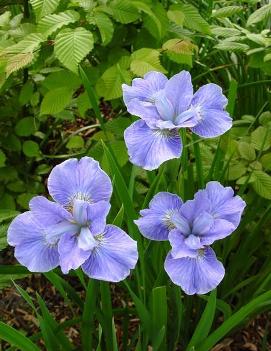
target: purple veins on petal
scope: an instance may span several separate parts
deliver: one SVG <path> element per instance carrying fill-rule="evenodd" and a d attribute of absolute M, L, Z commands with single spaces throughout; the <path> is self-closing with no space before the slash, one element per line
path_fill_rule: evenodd
<path fill-rule="evenodd" d="M 164 74 L 155 71 L 151 71 L 144 75 L 144 78 L 136 78 L 132 80 L 132 87 L 125 84 L 122 85 L 124 103 L 127 105 L 130 101 L 134 99 L 138 99 L 138 101 L 153 103 L 155 99 L 155 96 L 157 92 L 163 89 L 168 79 Z"/>
<path fill-rule="evenodd" d="M 82 266 L 83 271 L 91 278 L 101 280 L 113 282 L 118 282 L 125 279 L 130 274 L 130 270 L 134 268 L 138 260 L 137 243 L 132 239 L 121 229 L 113 225 L 107 225 L 104 232 L 96 237 L 98 244 L 91 253 L 89 258 Z"/>
<path fill-rule="evenodd" d="M 156 169 L 164 162 L 171 159 L 180 157 L 182 150 L 182 144 L 181 139 L 176 129 L 169 130 L 153 129 L 149 128 L 147 124 L 144 121 L 140 120 L 135 122 L 125 130 L 124 137 L 130 158 L 131 162 L 147 170 L 151 170 Z"/>
<path fill-rule="evenodd" d="M 194 111 L 198 122 L 195 126 L 190 129 L 199 136 L 207 138 L 216 137 L 223 134 L 227 131 L 232 127 L 232 119 L 228 113 L 224 109 L 227 104 L 227 98 L 223 95 L 222 90 L 218 85 L 211 83 L 205 85 L 198 89 L 198 90 L 194 95 L 191 106 L 191 111 Z"/>
<path fill-rule="evenodd" d="M 15 257 L 21 264 L 27 267 L 30 272 L 47 272 L 58 266 L 59 262 L 59 256 L 57 246 L 57 242 L 52 243 L 47 241 L 47 226 L 48 222 L 43 225 L 43 223 L 35 218 L 36 217 L 29 211 L 19 215 L 14 219 L 9 227 L 7 238 L 9 245 L 15 246 Z"/>
<path fill-rule="evenodd" d="M 206 247 L 203 249 L 199 249 L 196 257 L 191 257 L 173 258 L 171 251 L 167 256 L 165 262 L 165 269 L 173 283 L 181 287 L 184 292 L 189 295 L 198 294 L 205 294 L 216 288 L 223 279 L 225 272 L 224 268 L 221 262 L 217 260 L 215 253 L 210 247 Z"/>
<path fill-rule="evenodd" d="M 182 201 L 177 195 L 165 192 L 161 192 L 154 196 L 154 197 L 151 201 L 148 209 L 141 210 L 140 214 L 142 217 L 135 221 L 139 229 L 143 236 L 150 239 L 155 240 L 168 240 L 168 234 L 175 226 L 172 220 L 175 212 L 179 211 L 182 205 Z"/>
<path fill-rule="evenodd" d="M 65 161 L 53 168 L 48 179 L 48 189 L 50 194 L 55 201 L 67 207 L 70 207 L 75 199 L 83 200 L 91 203 L 95 203 L 102 200 L 109 201 L 112 193 L 112 186 L 111 181 L 107 174 L 101 169 L 98 162 L 89 157 L 84 157 L 79 160 L 75 159 L 70 159 Z"/>

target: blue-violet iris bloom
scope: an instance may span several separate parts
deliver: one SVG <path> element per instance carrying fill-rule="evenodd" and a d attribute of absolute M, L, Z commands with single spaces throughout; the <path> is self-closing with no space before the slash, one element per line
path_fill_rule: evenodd
<path fill-rule="evenodd" d="M 128 111 L 131 114 L 141 118 L 126 129 L 124 136 L 131 162 L 147 170 L 152 170 L 157 168 L 164 162 L 170 159 L 181 157 L 182 149 L 182 142 L 179 133 L 179 128 L 190 128 L 192 132 L 204 138 L 216 137 L 223 134 L 232 127 L 232 119 L 224 109 L 227 104 L 227 98 L 222 94 L 222 90 L 218 85 L 210 83 L 203 86 L 193 93 L 193 88 L 190 73 L 186 71 L 182 71 L 168 80 L 164 74 L 155 71 L 151 71 L 142 78 L 135 78 L 132 82 L 132 86 L 122 84 L 123 92 L 123 98 Z"/>
<path fill-rule="evenodd" d="M 79 160 L 75 159 L 70 159 L 54 167 L 48 179 L 48 190 L 54 202 L 42 196 L 36 196 L 29 203 L 30 210 L 17 216 L 12 222 L 8 230 L 8 243 L 15 247 L 15 256 L 19 262 L 33 272 L 48 272 L 59 265 L 64 273 L 68 273 L 72 269 L 76 269 L 82 266 L 83 271 L 91 278 L 107 281 L 117 282 L 126 278 L 134 267 L 138 259 L 137 244 L 123 230 L 113 225 L 106 225 L 106 217 L 110 208 L 109 200 L 112 192 L 112 185 L 109 177 L 100 167 L 98 162 L 89 157 L 84 157 Z"/>
<path fill-rule="evenodd" d="M 207 184 L 205 189 L 197 192 L 193 200 L 189 200 L 184 203 L 177 195 L 165 192 L 158 193 L 150 202 L 149 209 L 145 209 L 140 212 L 142 217 L 135 222 L 143 236 L 152 240 L 169 240 L 172 249 L 168 254 L 165 261 L 165 269 L 172 281 L 183 289 L 186 294 L 204 294 L 212 290 L 220 283 L 224 276 L 225 272 L 224 268 L 221 262 L 217 260 L 215 253 L 210 246 L 217 240 L 223 239 L 232 233 L 236 229 L 239 224 L 242 213 L 245 207 L 245 203 L 239 196 L 235 196 L 231 187 L 224 187 L 218 182 L 212 181 Z"/>

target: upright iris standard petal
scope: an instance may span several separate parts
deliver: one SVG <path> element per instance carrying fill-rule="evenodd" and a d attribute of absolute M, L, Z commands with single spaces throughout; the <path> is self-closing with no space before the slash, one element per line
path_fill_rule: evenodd
<path fill-rule="evenodd" d="M 176 195 L 170 193 L 164 192 L 160 192 L 153 198 L 149 205 L 149 209 L 145 209 L 139 212 L 142 217 L 135 221 L 141 233 L 147 238 L 154 240 L 168 240 L 168 235 L 171 229 L 175 227 L 173 223 L 172 218 L 175 213 L 180 210 L 182 204 L 182 200 Z"/>
<path fill-rule="evenodd" d="M 235 196 L 232 187 L 225 187 L 216 181 L 213 181 L 208 183 L 205 190 L 209 200 L 212 205 L 211 210 L 215 218 L 223 219 L 232 223 L 236 227 L 239 225 L 242 214 L 246 205 L 246 204 L 239 195 Z"/>
<path fill-rule="evenodd" d="M 164 162 L 171 159 L 180 157 L 182 150 L 182 145 L 180 137 L 177 130 L 170 130 L 150 129 L 145 122 L 140 120 L 135 122 L 125 130 L 124 136 L 131 162 L 147 170 L 152 170 L 157 168 Z"/>
<path fill-rule="evenodd" d="M 132 82 L 132 87 L 125 84 L 122 85 L 123 93 L 123 98 L 126 105 L 132 100 L 136 99 L 140 102 L 150 102 L 152 103 L 155 98 L 156 93 L 164 88 L 167 81 L 167 77 L 163 74 L 155 71 L 151 71 L 144 75 L 144 78 L 135 78 Z"/>
<path fill-rule="evenodd" d="M 188 109 L 191 103 L 193 96 L 193 88 L 191 80 L 191 76 L 189 72 L 185 71 L 181 71 L 181 72 L 175 75 L 171 78 L 168 81 L 165 85 L 165 94 L 167 98 L 171 103 L 174 107 L 176 117 Z"/>
<path fill-rule="evenodd" d="M 67 207 L 72 205 L 74 199 L 80 199 L 91 203 L 95 203 L 102 200 L 109 201 L 112 191 L 112 187 L 110 179 L 107 174 L 103 171 L 101 169 L 98 162 L 89 157 L 84 157 L 79 160 L 75 159 L 70 159 L 54 167 L 48 179 L 48 187 L 50 194 L 54 200 Z"/>
<path fill-rule="evenodd" d="M 118 282 L 126 278 L 129 274 L 130 270 L 134 268 L 138 259 L 137 245 L 136 241 L 132 240 L 123 230 L 113 225 L 107 225 L 104 232 L 96 238 L 99 242 L 97 246 L 91 253 L 89 258 L 82 266 L 83 271 L 91 278 L 101 280 L 113 282 Z"/>
<path fill-rule="evenodd" d="M 15 246 L 15 257 L 21 264 L 27 267 L 30 272 L 46 272 L 51 270 L 58 266 L 59 262 L 59 256 L 57 248 L 57 243 L 52 244 L 46 241 L 46 233 L 48 222 L 42 223 L 39 219 L 38 221 L 30 210 L 17 216 L 12 222 L 8 230 L 8 237 L 7 235 L 8 242 L 11 246 Z M 54 219 L 52 219 L 51 225 L 54 224 Z"/>
<path fill-rule="evenodd" d="M 227 131 L 232 127 L 232 119 L 229 115 L 224 109 L 227 103 L 227 99 L 222 93 L 222 89 L 215 84 L 211 83 L 203 86 L 196 92 L 192 100 L 192 105 L 191 109 L 195 114 L 197 116 L 198 122 L 195 126 L 190 129 L 199 136 L 208 138 L 212 137 L 216 137 L 223 134 Z"/>
<path fill-rule="evenodd" d="M 171 280 L 182 288 L 186 294 L 190 295 L 197 294 L 204 294 L 216 288 L 223 278 L 225 273 L 224 267 L 220 261 L 218 261 L 214 252 L 210 247 L 208 247 L 199 251 L 197 257 L 193 258 L 191 257 L 175 258 L 174 259 L 170 251 L 165 261 L 165 269 Z"/>

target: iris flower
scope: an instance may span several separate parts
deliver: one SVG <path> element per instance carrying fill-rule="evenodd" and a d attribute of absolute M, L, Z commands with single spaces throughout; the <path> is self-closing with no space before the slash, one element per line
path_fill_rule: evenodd
<path fill-rule="evenodd" d="M 165 269 L 172 281 L 181 287 L 187 295 L 197 294 L 204 294 L 212 290 L 220 283 L 224 276 L 225 272 L 224 268 L 221 262 L 217 260 L 215 253 L 210 246 L 217 240 L 223 239 L 228 236 L 238 227 L 242 213 L 245 207 L 245 203 L 239 196 L 235 196 L 231 187 L 223 187 L 219 182 L 213 181 L 208 183 L 205 189 L 197 192 L 193 200 L 186 201 L 185 203 L 176 195 L 164 192 L 157 194 L 150 203 L 149 209 L 145 209 L 140 212 L 142 217 L 136 221 L 136 223 L 142 235 L 152 240 L 169 240 L 172 249 L 168 254 L 165 261 Z"/>
<path fill-rule="evenodd" d="M 164 74 L 153 71 L 148 73 L 142 78 L 135 78 L 132 82 L 132 86 L 122 84 L 123 92 L 123 98 L 128 111 L 131 114 L 141 118 L 126 129 L 124 136 L 131 162 L 147 170 L 152 170 L 157 168 L 164 162 L 170 159 L 181 157 L 182 149 L 182 141 L 179 134 L 179 129 L 184 128 L 190 128 L 192 132 L 204 138 L 209 138 L 216 137 L 223 134 L 232 127 L 232 119 L 224 109 L 227 104 L 227 98 L 222 94 L 222 90 L 218 85 L 210 83 L 203 86 L 193 93 L 193 88 L 190 73 L 186 71 L 182 71 L 168 80 Z"/>
<path fill-rule="evenodd" d="M 48 180 L 48 190 L 54 202 L 42 196 L 34 197 L 29 203 L 30 210 L 17 216 L 12 222 L 8 231 L 8 243 L 15 247 L 15 256 L 19 262 L 33 272 L 48 272 L 59 265 L 64 273 L 68 273 L 72 269 L 76 269 L 82 266 L 83 271 L 90 277 L 96 279 L 115 282 L 125 279 L 137 262 L 138 256 L 136 242 L 129 237 L 124 231 L 113 225 L 106 225 L 106 217 L 110 208 L 109 200 L 112 192 L 112 187 L 110 179 L 100 168 L 98 162 L 89 157 L 84 157 L 80 160 L 70 159 L 53 168 Z"/>

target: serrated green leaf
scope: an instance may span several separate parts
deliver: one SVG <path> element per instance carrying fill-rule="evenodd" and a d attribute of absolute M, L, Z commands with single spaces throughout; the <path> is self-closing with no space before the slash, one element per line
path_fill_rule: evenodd
<path fill-rule="evenodd" d="M 57 8 L 60 2 L 60 0 L 30 0 L 30 3 L 32 6 L 37 19 L 38 20 L 43 17 L 54 12 Z"/>
<path fill-rule="evenodd" d="M 42 41 L 45 39 L 42 33 L 32 33 L 28 35 L 24 38 L 24 39 L 13 45 L 6 48 L 1 52 L 1 56 L 8 55 L 22 54 L 33 53 L 33 51 L 37 49 Z"/>
<path fill-rule="evenodd" d="M 62 64 L 69 69 L 77 73 L 79 64 L 92 49 L 94 44 L 94 41 L 92 33 L 84 28 L 80 27 L 74 29 L 65 29 L 58 33 L 55 40 L 55 54 Z"/>
<path fill-rule="evenodd" d="M 191 42 L 177 38 L 173 38 L 175 39 L 170 39 L 163 44 L 162 49 L 165 50 L 178 54 L 188 55 L 192 55 L 197 48 L 198 47 Z"/>
<path fill-rule="evenodd" d="M 227 38 L 241 35 L 241 33 L 238 29 L 234 28 L 229 28 L 216 26 L 212 26 L 211 29 L 211 33 L 216 36 L 219 37 L 219 36 Z"/>
<path fill-rule="evenodd" d="M 44 17 L 40 20 L 37 27 L 37 31 L 43 33 L 46 37 L 52 34 L 57 30 L 68 24 L 73 23 L 79 20 L 80 16 L 77 12 L 71 10 L 67 10 L 67 11 L 56 14 L 51 14 Z"/>
<path fill-rule="evenodd" d="M 45 94 L 45 95 L 42 101 L 40 109 L 40 115 L 49 114 L 56 114 L 64 110 L 65 107 L 71 102 L 72 94 L 72 90 L 69 88 L 62 87 L 64 88 L 58 88 L 51 90 Z"/>
<path fill-rule="evenodd" d="M 238 149 L 241 156 L 243 158 L 249 161 L 251 161 L 255 160 L 256 156 L 255 150 L 253 146 L 250 144 L 245 142 L 241 142 L 239 143 L 238 144 Z"/>
<path fill-rule="evenodd" d="M 264 151 L 268 149 L 271 145 L 271 135 L 270 131 L 266 128 L 262 126 L 259 127 L 251 133 L 251 142 L 253 146 L 254 146 L 256 150 L 260 150 Z"/>
<path fill-rule="evenodd" d="M 184 13 L 180 10 L 169 10 L 167 13 L 168 18 L 173 22 L 180 26 L 182 26 L 184 21 L 185 17 Z"/>
<path fill-rule="evenodd" d="M 245 51 L 249 49 L 249 47 L 247 44 L 241 43 L 234 41 L 226 40 L 222 40 L 224 41 L 221 41 L 214 47 L 220 50 L 231 51 Z"/>
<path fill-rule="evenodd" d="M 143 48 L 134 52 L 131 56 L 131 63 L 130 67 L 132 72 L 137 75 L 140 76 L 144 76 L 147 72 L 152 71 L 159 71 L 165 73 L 167 72 L 161 64 L 159 59 L 160 55 L 159 51 L 158 51 L 154 49 Z"/>
<path fill-rule="evenodd" d="M 252 184 L 252 186 L 256 193 L 263 197 L 263 198 L 270 199 L 271 199 L 271 176 L 270 176 L 266 173 L 262 171 L 253 171 L 253 175 L 254 175 L 256 179 L 255 180 Z"/>
<path fill-rule="evenodd" d="M 264 20 L 270 17 L 271 15 L 271 4 L 267 4 L 258 9 L 250 15 L 247 21 L 247 25 L 249 26 L 255 24 Z"/>
<path fill-rule="evenodd" d="M 169 10 L 178 11 L 179 11 L 183 13 L 184 17 L 183 25 L 188 28 L 205 34 L 209 34 L 210 32 L 210 28 L 208 23 L 200 14 L 197 9 L 197 8 L 190 4 L 185 4 L 181 3 L 183 4 L 172 5 Z"/>
<path fill-rule="evenodd" d="M 130 23 L 136 21 L 139 17 L 139 13 L 135 7 L 133 5 L 131 1 L 127 0 L 114 0 L 110 5 L 111 11 L 112 9 L 112 14 L 115 20 L 121 23 L 125 24 Z"/>
<path fill-rule="evenodd" d="M 263 167 L 267 170 L 271 170 L 271 153 L 266 153 L 268 154 L 263 155 L 260 160 L 261 163 Z"/>
<path fill-rule="evenodd" d="M 239 13 L 243 11 L 243 7 L 239 6 L 237 6 L 231 5 L 233 6 L 229 6 L 218 8 L 220 9 L 213 10 L 212 15 L 212 17 L 216 18 L 220 18 L 231 17 L 231 16 Z"/>
<path fill-rule="evenodd" d="M 160 39 L 161 36 L 162 38 L 162 25 L 159 19 L 155 14 L 151 8 L 150 6 L 141 1 L 133 1 L 133 6 L 136 7 L 138 11 L 143 12 L 152 20 L 156 29 L 156 33 Z"/>
<path fill-rule="evenodd" d="M 103 97 L 107 100 L 110 100 L 118 98 L 122 96 L 122 92 L 121 85 L 124 83 L 130 83 L 132 76 L 131 78 L 131 73 L 125 69 L 121 69 L 121 68 L 118 64 L 111 67 L 105 71 L 99 80 L 96 85 L 96 89 L 99 96 Z"/>

